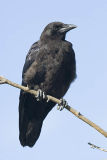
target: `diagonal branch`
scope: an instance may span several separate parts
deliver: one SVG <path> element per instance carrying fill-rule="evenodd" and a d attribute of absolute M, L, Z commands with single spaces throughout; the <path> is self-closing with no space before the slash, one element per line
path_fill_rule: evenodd
<path fill-rule="evenodd" d="M 90 143 L 90 142 L 88 143 L 91 147 L 91 148 L 95 149 L 95 148 L 105 152 L 107 152 L 107 149 L 104 149 L 93 144 Z"/>
<path fill-rule="evenodd" d="M 85 117 L 79 112 L 77 111 L 73 108 L 68 105 L 67 107 L 66 105 L 66 109 L 72 113 L 77 117 L 89 125 L 95 129 L 100 133 L 106 137 L 107 137 L 107 132 L 105 131 L 100 127 Z M 33 90 L 31 90 L 27 87 L 17 84 L 5 78 L 0 76 L 0 84 L 7 84 L 20 89 L 24 90 L 24 91 L 34 95 L 37 96 L 37 91 Z M 56 98 L 49 95 L 46 95 L 46 100 L 49 101 L 56 102 L 54 103 L 59 104 L 62 102 L 60 100 Z"/>

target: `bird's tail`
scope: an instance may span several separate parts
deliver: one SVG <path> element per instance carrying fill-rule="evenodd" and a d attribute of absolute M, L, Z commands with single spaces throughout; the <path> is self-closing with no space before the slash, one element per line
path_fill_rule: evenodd
<path fill-rule="evenodd" d="M 40 134 L 43 121 L 42 122 L 38 120 L 38 121 L 34 119 L 32 120 L 31 120 L 23 125 L 20 130 L 20 135 L 19 136 L 20 142 L 22 146 L 26 146 L 33 147 L 33 146 L 36 142 L 39 137 Z"/>

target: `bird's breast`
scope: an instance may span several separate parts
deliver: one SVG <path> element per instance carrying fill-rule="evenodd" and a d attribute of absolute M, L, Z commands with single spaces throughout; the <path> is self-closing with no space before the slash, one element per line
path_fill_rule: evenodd
<path fill-rule="evenodd" d="M 47 65 L 48 65 L 47 70 L 47 72 L 45 77 L 45 81 L 46 82 L 42 83 L 43 88 L 46 92 L 46 93 L 56 97 L 59 98 L 63 97 L 64 95 L 67 91 L 69 87 L 71 82 L 74 80 L 75 76 L 75 63 L 73 62 L 72 61 L 71 57 L 68 56 L 68 58 L 62 54 L 63 55 L 59 55 L 51 57 L 53 59 L 50 59 L 50 60 Z"/>

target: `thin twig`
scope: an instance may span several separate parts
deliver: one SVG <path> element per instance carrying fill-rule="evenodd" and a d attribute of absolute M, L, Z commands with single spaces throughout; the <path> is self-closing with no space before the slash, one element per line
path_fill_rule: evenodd
<path fill-rule="evenodd" d="M 77 111 L 73 108 L 69 106 L 66 106 L 66 109 L 72 113 L 77 117 L 89 125 L 95 129 L 100 133 L 106 137 L 107 137 L 107 132 L 105 131 L 100 127 L 85 117 L 79 112 Z M 37 96 L 37 91 L 33 90 L 31 90 L 27 87 L 17 84 L 5 78 L 0 76 L 0 84 L 8 84 L 14 87 L 24 90 L 24 91 L 34 95 Z M 56 98 L 49 95 L 46 95 L 46 100 L 49 101 L 56 102 L 54 103 L 59 104 L 62 102 L 60 100 Z"/>
<path fill-rule="evenodd" d="M 90 142 L 88 143 L 91 147 L 91 148 L 95 149 L 95 148 L 105 152 L 107 152 L 107 149 L 104 149 L 93 144 L 90 143 Z"/>

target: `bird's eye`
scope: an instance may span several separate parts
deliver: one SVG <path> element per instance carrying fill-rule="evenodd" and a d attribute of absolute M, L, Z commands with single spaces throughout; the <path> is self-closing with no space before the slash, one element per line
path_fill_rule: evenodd
<path fill-rule="evenodd" d="M 55 30 L 61 29 L 60 28 L 60 26 L 55 26 Z"/>

